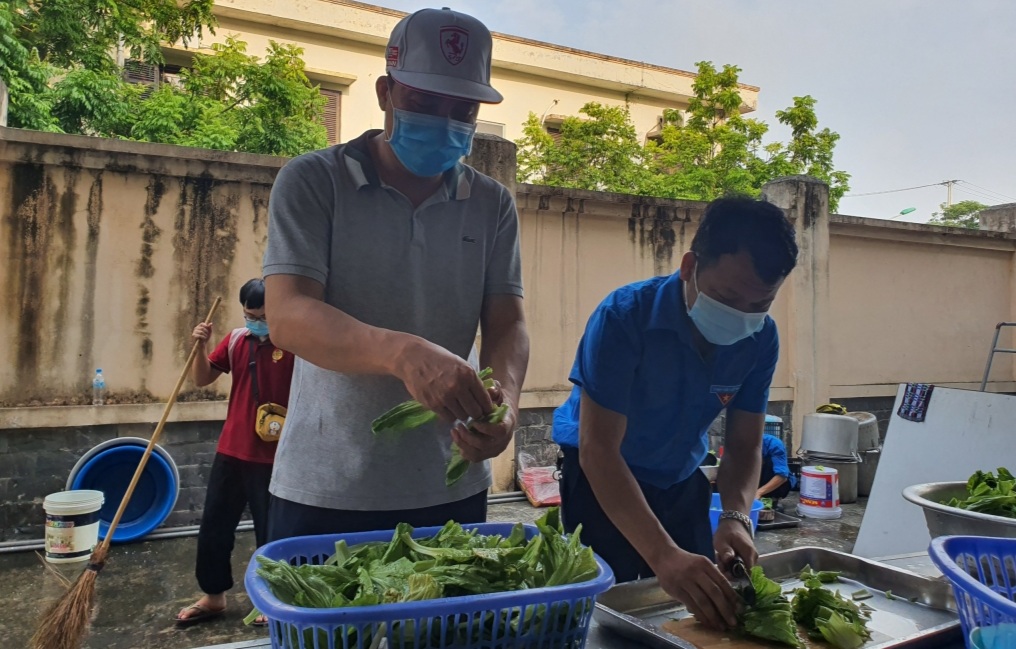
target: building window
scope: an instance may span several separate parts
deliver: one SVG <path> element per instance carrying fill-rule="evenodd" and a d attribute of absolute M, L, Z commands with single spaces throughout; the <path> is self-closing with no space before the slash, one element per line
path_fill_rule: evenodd
<path fill-rule="evenodd" d="M 560 141 L 561 135 L 561 127 L 566 117 L 562 115 L 552 114 L 544 116 L 543 124 L 544 130 L 550 135 L 556 143 Z"/>
<path fill-rule="evenodd" d="M 490 122 L 481 120 L 476 120 L 477 127 L 476 132 L 494 135 L 503 138 L 505 137 L 505 125 L 501 123 Z"/>
<path fill-rule="evenodd" d="M 133 59 L 127 59 L 124 64 L 124 80 L 129 83 L 135 83 L 153 86 L 157 85 L 158 79 L 158 66 Z"/>
<path fill-rule="evenodd" d="M 326 129 L 327 133 L 327 138 L 329 146 L 340 143 L 340 117 L 341 91 L 330 90 L 326 89 L 320 89 L 321 95 L 325 97 L 327 101 L 322 118 L 322 122 Z"/>

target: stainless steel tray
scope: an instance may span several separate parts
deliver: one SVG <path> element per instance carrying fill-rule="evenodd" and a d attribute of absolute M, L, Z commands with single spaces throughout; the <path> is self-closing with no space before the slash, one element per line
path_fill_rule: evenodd
<path fill-rule="evenodd" d="M 874 561 L 827 549 L 807 547 L 778 552 L 762 556 L 759 562 L 768 577 L 781 583 L 785 591 L 799 587 L 798 573 L 808 564 L 815 570 L 841 571 L 842 583 L 827 585 L 832 589 L 840 590 L 847 599 L 856 590 L 865 588 L 875 596 L 863 602 L 874 609 L 869 625 L 873 638 L 860 649 L 875 649 L 933 647 L 960 640 L 962 636 L 951 589 L 947 582 L 928 578 Z M 656 649 L 696 649 L 692 644 L 663 631 L 660 626 L 670 620 L 679 620 L 689 616 L 684 606 L 664 593 L 654 578 L 617 585 L 599 597 L 592 623 Z M 885 591 L 891 591 L 894 599 L 886 598 Z"/>

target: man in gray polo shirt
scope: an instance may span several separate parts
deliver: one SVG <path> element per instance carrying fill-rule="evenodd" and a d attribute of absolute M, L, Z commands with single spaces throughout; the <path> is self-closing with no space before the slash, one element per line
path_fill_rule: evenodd
<path fill-rule="evenodd" d="M 268 538 L 392 528 L 401 521 L 417 526 L 485 521 L 490 472 L 486 461 L 506 449 L 517 422 L 519 397 L 528 361 L 528 338 L 523 315 L 518 223 L 513 197 L 504 186 L 458 161 L 469 152 L 480 103 L 500 103 L 502 96 L 490 86 L 491 34 L 477 19 L 454 11 L 427 9 L 406 17 L 394 28 L 386 53 L 387 73 L 375 85 L 385 129 L 368 131 L 349 143 L 297 157 L 281 170 L 271 193 L 268 244 L 264 259 L 267 318 L 273 342 L 297 356 L 286 423 L 275 459 Z M 408 398 L 418 400 L 440 416 L 440 421 L 410 431 L 373 436 L 371 421 Z M 465 477 L 449 488 L 445 483 L 445 470 L 453 440 L 472 464 Z M 492 368 L 498 387 L 487 392 L 468 361 L 479 324 L 482 336 L 479 366 Z M 470 432 L 461 422 L 485 417 L 501 401 L 511 406 L 502 424 L 475 423 Z"/>

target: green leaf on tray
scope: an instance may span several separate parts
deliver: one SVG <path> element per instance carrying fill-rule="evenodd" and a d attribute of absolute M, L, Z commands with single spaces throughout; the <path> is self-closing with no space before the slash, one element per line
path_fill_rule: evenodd
<path fill-rule="evenodd" d="M 762 567 L 754 566 L 750 575 L 751 583 L 749 587 L 754 589 L 755 597 L 755 605 L 746 606 L 738 616 L 738 629 L 744 634 L 785 644 L 795 647 L 803 646 L 797 635 L 797 627 L 793 618 L 791 604 L 783 594 L 781 585 L 765 577 Z"/>
<path fill-rule="evenodd" d="M 856 649 L 871 637 L 866 624 L 871 615 L 852 601 L 846 599 L 838 593 L 823 587 L 823 576 L 830 583 L 838 580 L 839 573 L 830 572 L 816 573 L 809 568 L 802 571 L 805 587 L 794 590 L 793 611 L 795 621 L 807 630 L 810 638 L 818 640 L 823 639 L 840 649 Z"/>

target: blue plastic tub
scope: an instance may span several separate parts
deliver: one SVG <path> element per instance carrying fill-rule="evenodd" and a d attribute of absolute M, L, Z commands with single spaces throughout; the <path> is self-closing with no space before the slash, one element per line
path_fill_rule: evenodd
<path fill-rule="evenodd" d="M 387 649 L 450 649 L 501 649 L 530 647 L 534 649 L 582 649 L 585 644 L 596 596 L 614 585 L 614 573 L 598 555 L 599 573 L 594 580 L 578 584 L 508 592 L 371 606 L 325 609 L 296 607 L 284 604 L 273 595 L 267 583 L 256 572 L 258 562 L 252 557 L 245 574 L 245 588 L 254 606 L 268 618 L 273 649 L 370 649 L 370 642 L 364 643 L 365 635 L 387 637 Z M 285 560 L 297 565 L 322 563 L 335 552 L 335 543 L 344 539 L 349 546 L 372 541 L 391 541 L 393 530 L 361 533 L 296 537 L 269 543 L 254 552 L 274 560 Z M 503 614 L 523 621 L 515 628 L 476 642 L 469 641 L 475 626 L 499 618 Z M 510 535 L 513 525 L 509 523 L 487 523 L 463 526 L 486 535 Z M 413 537 L 433 536 L 441 527 L 415 529 Z M 526 526 L 527 539 L 539 534 L 536 526 Z M 540 620 L 554 621 L 548 625 Z M 567 618 L 560 624 L 562 614 Z M 439 642 L 431 642 L 436 635 Z"/>
<path fill-rule="evenodd" d="M 929 554 L 935 564 L 951 582 L 967 646 L 973 648 L 971 637 L 973 631 L 978 628 L 1016 623 L 1016 602 L 1012 601 L 1016 593 L 1016 539 L 983 537 L 949 536 L 934 539 L 929 548 Z"/>
<path fill-rule="evenodd" d="M 148 461 L 125 512 L 113 536 L 113 542 L 119 543 L 139 539 L 160 526 L 169 514 L 175 502 L 178 488 L 176 476 L 169 465 L 160 455 L 153 453 Z M 113 447 L 95 455 L 81 468 L 74 480 L 73 489 L 94 489 L 104 493 L 105 501 L 99 513 L 99 538 L 105 539 L 109 527 L 144 452 L 144 448 L 132 445 Z"/>
<path fill-rule="evenodd" d="M 718 526 L 721 514 L 723 510 L 719 493 L 713 493 L 710 511 L 710 520 L 712 528 L 714 535 Z M 759 518 L 759 514 L 764 507 L 762 501 L 755 499 L 753 503 L 752 509 L 750 513 L 750 517 L 753 527 L 753 531 L 757 531 L 758 522 Z"/>

